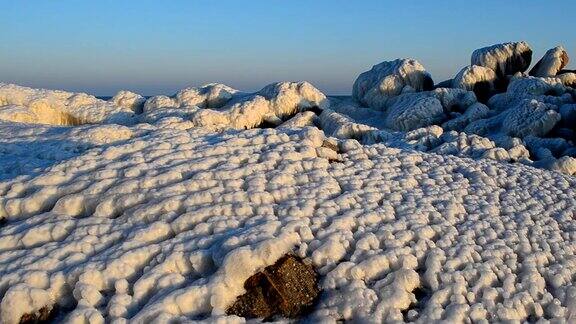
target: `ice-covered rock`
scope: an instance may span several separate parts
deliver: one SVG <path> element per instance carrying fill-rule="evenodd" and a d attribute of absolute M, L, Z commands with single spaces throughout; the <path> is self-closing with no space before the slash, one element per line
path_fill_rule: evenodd
<path fill-rule="evenodd" d="M 371 70 L 361 73 L 353 84 L 352 97 L 364 105 L 376 109 L 380 109 L 386 106 L 389 99 L 406 92 L 415 92 L 428 90 L 432 90 L 434 84 L 430 75 L 418 61 L 411 59 L 399 59 L 392 61 L 386 61 L 373 66 Z"/>
<path fill-rule="evenodd" d="M 154 96 L 147 99 L 144 105 L 143 109 L 144 113 L 150 112 L 154 110 L 157 110 L 161 108 L 179 108 L 177 101 L 173 98 L 163 95 L 157 95 L 159 96 Z"/>
<path fill-rule="evenodd" d="M 364 140 L 366 135 L 377 128 L 354 122 L 354 120 L 347 116 L 329 109 L 325 109 L 320 116 L 320 126 L 327 135 L 343 139 L 351 139 Z"/>
<path fill-rule="evenodd" d="M 175 100 L 179 107 L 188 106 L 196 106 L 200 108 L 219 108 L 225 105 L 229 101 L 231 100 L 234 95 L 239 94 L 239 91 L 223 84 L 216 83 L 212 83 L 197 88 L 191 87 L 183 89 L 177 92 L 175 96 Z"/>
<path fill-rule="evenodd" d="M 293 115 L 300 111 L 313 110 L 321 111 L 330 105 L 329 101 L 323 93 L 317 89 L 311 84 L 307 82 L 279 82 L 268 85 L 256 93 L 270 102 L 270 111 L 276 116 L 281 118 Z"/>
<path fill-rule="evenodd" d="M 473 104 L 466 108 L 462 114 L 456 117 L 449 120 L 442 124 L 442 128 L 449 130 L 462 130 L 469 124 L 477 120 L 482 119 L 488 116 L 490 112 L 489 107 L 479 102 Z"/>
<path fill-rule="evenodd" d="M 556 76 L 560 70 L 561 70 L 568 64 L 569 60 L 568 54 L 562 46 L 558 46 L 554 48 L 547 51 L 544 55 L 535 65 L 530 71 L 529 73 L 531 76 L 542 77 L 549 77 Z"/>
<path fill-rule="evenodd" d="M 141 113 L 143 109 L 143 106 L 146 100 L 143 96 L 133 92 L 125 90 L 121 90 L 113 97 L 109 100 L 117 106 L 127 108 L 137 113 Z"/>
<path fill-rule="evenodd" d="M 9 324 L 16 324 L 20 323 L 23 316 L 27 314 L 32 315 L 45 307 L 52 309 L 54 302 L 50 293 L 43 289 L 27 285 L 23 283 L 21 284 L 12 286 L 5 293 L 0 305 L 0 318 L 2 323 Z"/>
<path fill-rule="evenodd" d="M 329 101 L 326 96 L 307 82 L 281 82 L 269 85 L 253 95 L 239 97 L 232 100 L 226 105 L 217 110 L 211 109 L 202 109 L 196 112 L 192 119 L 196 125 L 201 126 L 231 127 L 237 129 L 248 129 L 260 126 L 265 123 L 276 126 L 280 125 L 284 120 L 293 116 L 299 112 L 310 110 L 314 110 L 321 111 L 329 107 Z"/>
<path fill-rule="evenodd" d="M 471 61 L 471 65 L 476 65 L 488 68 L 494 71 L 498 77 L 502 77 L 520 72 L 526 71 L 530 65 L 532 56 L 532 51 L 529 45 L 525 41 L 513 42 L 493 45 L 475 50 L 472 54 Z"/>
<path fill-rule="evenodd" d="M 529 135 L 538 136 L 543 136 L 553 129 L 560 119 L 560 115 L 557 111 L 557 106 L 544 103 L 535 100 L 524 99 L 511 108 L 506 110 L 495 116 L 487 119 L 478 120 L 470 124 L 466 127 L 465 131 L 481 135 L 487 135 L 495 133 L 503 133 L 507 135 L 522 138 Z"/>
<path fill-rule="evenodd" d="M 400 131 L 408 131 L 436 124 L 440 124 L 446 120 L 451 113 L 460 113 L 464 112 L 472 105 L 477 102 L 473 92 L 460 89 L 439 88 L 428 92 L 411 93 L 403 94 L 389 100 L 389 106 L 385 111 L 386 115 L 383 126 L 389 129 Z"/>
<path fill-rule="evenodd" d="M 567 70 L 561 70 L 556 77 L 558 79 L 566 86 L 576 89 L 576 75 L 575 71 Z"/>
<path fill-rule="evenodd" d="M 331 104 L 324 94 L 307 82 L 277 82 L 269 85 L 257 92 L 252 94 L 243 93 L 222 84 L 210 84 L 197 88 L 185 88 L 172 97 L 162 95 L 149 98 L 144 105 L 144 119 L 148 121 L 171 116 L 191 119 L 196 126 L 212 127 L 218 129 L 228 128 L 247 129 L 258 127 L 266 124 L 277 126 L 283 123 L 287 119 L 302 111 L 311 110 L 320 112 Z"/>
<path fill-rule="evenodd" d="M 503 113 L 502 126 L 502 130 L 508 135 L 521 138 L 529 135 L 538 136 L 542 136 L 548 133 L 556 124 L 560 119 L 560 114 L 556 111 L 557 107 L 553 105 L 543 103 L 533 100 L 529 101 L 525 100 L 515 107 L 510 109 Z"/>
<path fill-rule="evenodd" d="M 440 100 L 432 96 L 422 96 L 418 94 L 403 94 L 396 98 L 393 104 L 387 110 L 387 116 L 385 120 L 385 124 L 386 128 L 399 131 L 407 131 L 440 123 L 446 118 L 442 104 Z"/>
<path fill-rule="evenodd" d="M 520 102 L 526 100 L 536 100 L 544 103 L 553 104 L 559 106 L 564 104 L 573 102 L 573 97 L 566 86 L 564 86 L 561 80 L 557 78 L 547 78 L 525 77 L 513 78 L 509 84 L 507 92 L 495 95 L 490 98 L 487 104 L 491 109 L 498 111 L 503 111 L 516 106 Z"/>
<path fill-rule="evenodd" d="M 130 109 L 113 104 L 84 93 L 74 93 L 56 90 L 34 89 L 11 84 L 0 83 L 0 107 L 9 106 L 0 109 L 3 119 L 7 120 L 56 125 L 73 125 L 103 123 L 111 123 L 130 124 L 136 121 L 134 112 Z"/>
<path fill-rule="evenodd" d="M 492 69 L 481 66 L 473 65 L 464 68 L 457 74 L 451 83 L 451 87 L 474 91 L 478 99 L 483 102 L 486 102 L 489 97 L 496 91 L 497 78 L 496 74 Z"/>
<path fill-rule="evenodd" d="M 319 124 L 319 116 L 314 113 L 315 112 L 309 111 L 305 111 L 297 114 L 296 115 L 280 125 L 279 128 L 302 128 L 308 126 L 314 126 Z"/>
<path fill-rule="evenodd" d="M 576 175 L 576 158 L 568 156 L 564 156 L 559 158 L 549 157 L 541 160 L 534 163 L 534 166 L 545 169 L 556 171 L 564 174 L 571 175 Z"/>

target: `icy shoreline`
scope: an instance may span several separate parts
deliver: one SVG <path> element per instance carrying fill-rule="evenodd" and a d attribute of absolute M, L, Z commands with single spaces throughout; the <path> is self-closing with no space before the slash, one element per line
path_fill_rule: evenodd
<path fill-rule="evenodd" d="M 18 323 L 23 316 L 53 312 L 60 323 L 245 322 L 244 318 L 226 315 L 226 309 L 245 292 L 244 281 L 290 252 L 308 261 L 319 273 L 321 293 L 319 303 L 301 320 L 311 322 L 353 321 L 358 322 L 572 322 L 576 320 L 576 170 L 573 133 L 576 114 L 572 72 L 562 71 L 568 60 L 561 48 L 552 49 L 527 75 L 529 46 L 524 42 L 497 45 L 475 51 L 471 61 L 477 65 L 465 68 L 442 87 L 434 86 L 424 67 L 414 60 L 398 60 L 381 63 L 358 77 L 352 97 L 327 97 L 307 82 L 283 82 L 270 85 L 255 93 L 244 93 L 221 84 L 184 89 L 172 96 L 145 97 L 124 90 L 106 102 L 89 95 L 0 84 L 0 323 Z"/>

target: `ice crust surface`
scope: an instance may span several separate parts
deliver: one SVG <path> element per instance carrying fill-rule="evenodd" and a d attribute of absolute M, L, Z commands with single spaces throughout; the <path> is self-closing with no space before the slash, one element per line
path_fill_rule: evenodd
<path fill-rule="evenodd" d="M 181 129 L 149 126 L 147 130 L 132 129 L 132 134 L 143 134 L 123 142 L 94 148 L 46 169 L 42 174 L 19 177 L 0 183 L 0 215 L 5 221 L 0 230 L 0 258 L 1 316 L 3 323 L 16 323 L 21 315 L 55 303 L 67 311 L 64 322 L 166 322 L 170 320 L 235 320 L 224 315 L 225 309 L 243 292 L 243 281 L 291 250 L 310 259 L 321 274 L 322 299 L 309 320 L 410 321 L 525 320 L 529 318 L 570 319 L 576 310 L 576 291 L 572 279 L 576 273 L 576 219 L 576 178 L 523 166 L 390 148 L 382 144 L 364 146 L 354 140 L 337 141 L 340 161 L 333 162 L 319 154 L 326 137 L 316 127 L 214 132 L 204 128 Z"/>
<path fill-rule="evenodd" d="M 55 323 L 109 323 L 244 322 L 244 318 L 226 315 L 227 308 L 244 292 L 244 281 L 290 252 L 309 261 L 318 271 L 322 293 L 311 314 L 300 320 L 307 322 L 358 322 L 475 323 L 506 322 L 571 323 L 576 321 L 576 146 L 576 106 L 573 73 L 552 72 L 544 77 L 527 75 L 529 46 L 525 42 L 495 45 L 475 51 L 471 63 L 442 87 L 429 90 L 432 80 L 421 64 L 409 59 L 382 62 L 358 77 L 351 97 L 328 97 L 308 82 L 277 82 L 251 94 L 215 83 L 150 98 L 125 90 L 107 101 L 84 94 L 0 84 L 0 323 L 19 323 L 22 317 L 52 309 Z M 541 61 L 552 62 L 557 52 L 550 50 Z"/>

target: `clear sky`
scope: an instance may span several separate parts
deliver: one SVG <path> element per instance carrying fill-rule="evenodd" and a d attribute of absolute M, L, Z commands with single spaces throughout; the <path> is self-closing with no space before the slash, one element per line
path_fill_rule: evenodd
<path fill-rule="evenodd" d="M 170 94 L 181 88 L 211 82 L 221 82 L 242 90 L 257 90 L 271 82 L 289 80 L 307 80 L 328 94 L 348 94 L 357 75 L 379 62 L 402 57 L 411 57 L 419 60 L 432 74 L 436 82 L 449 78 L 469 62 L 471 52 L 477 48 L 505 41 L 527 40 L 534 50 L 533 63 L 549 48 L 563 44 L 576 62 L 576 1 L 491 0 L 487 1 L 393 1 L 295 0 L 285 1 L 267 0 L 235 1 L 229 0 L 151 1 L 146 0 L 84 1 L 60 0 L 56 1 L 0 0 L 0 81 L 39 87 L 83 91 L 98 95 L 112 95 L 120 89 L 127 89 L 147 95 Z"/>

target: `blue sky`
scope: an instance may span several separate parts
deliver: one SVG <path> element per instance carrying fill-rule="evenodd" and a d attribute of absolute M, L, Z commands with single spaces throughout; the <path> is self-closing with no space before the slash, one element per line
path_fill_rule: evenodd
<path fill-rule="evenodd" d="M 348 94 L 356 76 L 378 62 L 403 57 L 416 58 L 430 71 L 437 82 L 449 78 L 469 62 L 471 52 L 477 48 L 505 41 L 527 40 L 534 50 L 533 63 L 549 48 L 562 44 L 576 58 L 576 1 L 372 1 L 317 0 L 263 1 L 192 0 L 188 1 L 10 1 L 0 0 L 0 81 L 17 83 L 30 86 L 88 92 L 98 95 L 111 95 L 121 89 L 129 89 L 147 95 L 170 94 L 181 88 L 211 82 L 222 82 L 241 90 L 257 90 L 271 82 L 287 80 L 308 80 L 328 94 Z"/>

